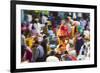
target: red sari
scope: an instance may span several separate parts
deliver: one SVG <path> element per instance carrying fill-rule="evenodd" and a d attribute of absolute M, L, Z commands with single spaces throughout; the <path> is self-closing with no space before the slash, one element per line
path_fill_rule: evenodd
<path fill-rule="evenodd" d="M 57 36 L 59 37 L 63 37 L 61 36 L 65 37 L 63 36 L 68 37 L 70 36 L 70 33 L 68 31 L 68 26 L 63 24 L 61 24 L 59 30 L 58 29 Z"/>

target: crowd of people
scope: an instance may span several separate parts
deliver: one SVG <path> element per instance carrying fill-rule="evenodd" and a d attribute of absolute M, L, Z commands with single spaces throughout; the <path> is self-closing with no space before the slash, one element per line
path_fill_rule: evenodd
<path fill-rule="evenodd" d="M 26 20 L 21 23 L 21 62 L 50 62 L 67 61 L 72 61 L 85 60 L 89 60 L 91 55 L 90 54 L 90 28 L 89 19 L 89 15 L 86 17 L 84 17 L 84 13 L 81 17 L 76 16 L 76 18 L 71 17 L 73 16 L 68 15 L 67 16 L 65 11 L 64 13 L 66 14 L 61 16 L 58 14 L 54 14 L 51 12 L 50 12 L 47 14 L 42 13 L 42 11 L 41 10 L 41 15 L 33 16 L 37 14 L 32 13 L 30 14 L 25 14 L 26 16 Z M 66 18 L 63 18 L 64 17 Z"/>

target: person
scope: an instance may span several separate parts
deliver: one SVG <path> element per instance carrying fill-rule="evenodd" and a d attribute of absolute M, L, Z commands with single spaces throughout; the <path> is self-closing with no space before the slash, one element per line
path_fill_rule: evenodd
<path fill-rule="evenodd" d="M 29 46 L 29 41 L 27 41 L 25 46 L 25 50 L 24 55 L 22 59 L 23 59 L 23 61 L 31 62 L 32 60 L 32 51 L 30 47 Z"/>
<path fill-rule="evenodd" d="M 39 45 L 37 47 L 37 52 L 38 56 L 36 62 L 41 62 L 45 61 L 44 58 L 45 60 L 44 55 L 44 49 L 40 44 L 39 42 Z"/>
<path fill-rule="evenodd" d="M 42 48 L 43 46 L 44 52 L 44 60 L 46 60 L 48 50 L 47 52 L 47 44 L 48 42 L 46 34 L 45 36 L 44 34 L 43 39 L 41 43 Z"/>
<path fill-rule="evenodd" d="M 48 19 L 51 23 L 52 26 L 54 19 L 53 13 L 49 13 L 51 14 L 48 16 Z"/>
<path fill-rule="evenodd" d="M 33 21 L 33 19 L 31 14 L 27 14 L 27 18 L 26 22 L 27 26 L 27 30 L 31 32 L 33 27 L 32 19 Z"/>
<path fill-rule="evenodd" d="M 69 54 L 66 50 L 61 56 L 61 61 L 76 61 L 78 59 L 74 56 L 70 55 Z"/>
<path fill-rule="evenodd" d="M 53 31 L 52 27 L 49 27 L 48 34 L 50 37 L 51 37 L 55 35 Z"/>
<path fill-rule="evenodd" d="M 33 44 L 34 40 L 33 36 L 32 38 L 31 32 L 29 32 L 25 40 L 26 43 L 27 41 L 26 45 L 27 43 L 29 48 L 30 47 L 31 48 Z"/>
<path fill-rule="evenodd" d="M 47 57 L 49 55 L 52 50 L 51 46 L 50 48 L 50 43 L 47 43 Z"/>
<path fill-rule="evenodd" d="M 76 51 L 74 42 L 74 38 L 71 39 L 70 37 L 68 44 L 66 45 L 66 49 L 70 55 L 76 56 Z"/>
<path fill-rule="evenodd" d="M 83 44 L 84 44 L 84 40 L 82 35 L 80 35 L 80 33 L 75 34 L 77 35 L 76 38 L 75 48 L 77 53 L 78 56 L 80 51 L 80 50 Z"/>
<path fill-rule="evenodd" d="M 27 25 L 25 22 L 23 23 L 21 23 L 21 34 L 24 34 L 24 36 L 27 29 L 26 25 Z"/>
<path fill-rule="evenodd" d="M 47 15 L 43 14 L 45 15 L 42 15 L 42 24 L 43 24 L 47 23 L 48 19 Z"/>
<path fill-rule="evenodd" d="M 45 23 L 45 26 L 43 28 L 43 33 L 48 36 L 48 23 Z"/>
<path fill-rule="evenodd" d="M 82 28 L 84 30 L 87 23 L 87 21 L 83 18 L 81 18 L 80 23 L 80 25 Z"/>
<path fill-rule="evenodd" d="M 71 30 L 71 37 L 75 37 L 76 32 L 76 28 L 75 24 L 76 24 L 72 19 L 71 23 L 72 21 Z"/>
<path fill-rule="evenodd" d="M 68 32 L 68 28 L 66 27 L 65 26 L 66 22 L 65 24 L 65 20 L 62 20 L 62 21 L 57 33 L 58 38 L 62 36 L 65 36 L 66 37 Z"/>
<path fill-rule="evenodd" d="M 59 15 L 57 16 L 56 17 L 56 24 L 57 26 L 61 24 L 61 19 Z"/>
<path fill-rule="evenodd" d="M 59 46 L 60 47 L 56 48 L 56 52 L 59 54 L 63 54 L 64 50 L 65 52 L 66 50 L 65 46 L 64 48 L 63 45 L 59 45 Z"/>
<path fill-rule="evenodd" d="M 66 49 L 66 44 L 65 40 L 68 39 L 69 34 L 68 31 L 68 27 L 64 24 L 66 24 L 64 19 L 63 21 L 62 19 L 62 22 L 57 32 L 58 44 L 58 45 L 62 45 L 63 49 L 64 52 Z"/>
<path fill-rule="evenodd" d="M 78 56 L 78 60 L 89 60 L 90 58 L 90 32 L 87 30 L 85 30 L 84 33 L 84 43 L 81 48 Z"/>
<path fill-rule="evenodd" d="M 72 20 L 70 16 L 68 16 L 66 20 L 65 18 L 66 24 L 66 25 L 68 33 L 67 34 L 69 33 L 70 35 L 71 31 L 71 22 Z"/>
<path fill-rule="evenodd" d="M 32 50 L 32 62 L 36 62 L 36 61 L 38 57 L 38 49 L 37 48 L 39 44 L 38 40 L 35 40 L 35 41 L 32 46 L 31 48 Z"/>
<path fill-rule="evenodd" d="M 56 17 L 55 13 L 50 13 L 49 17 L 48 18 L 49 21 L 51 21 L 51 24 L 53 32 L 56 33 Z"/>
<path fill-rule="evenodd" d="M 59 62 L 59 60 L 55 55 L 55 51 L 52 50 L 50 53 L 50 55 L 46 58 L 46 62 Z"/>
<path fill-rule="evenodd" d="M 24 34 L 21 34 L 21 62 L 24 55 L 25 51 L 25 38 Z"/>
<path fill-rule="evenodd" d="M 41 24 L 39 22 L 39 18 L 36 18 L 35 20 L 34 27 L 38 35 L 39 34 L 40 36 L 41 30 Z"/>

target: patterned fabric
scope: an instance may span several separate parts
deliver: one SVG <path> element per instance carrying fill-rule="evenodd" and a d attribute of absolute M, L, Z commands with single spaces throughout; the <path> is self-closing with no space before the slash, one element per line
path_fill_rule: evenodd
<path fill-rule="evenodd" d="M 80 58 L 83 59 L 89 59 L 90 57 L 90 42 L 85 42 L 82 46 L 79 53 L 80 56 L 84 56 Z"/>

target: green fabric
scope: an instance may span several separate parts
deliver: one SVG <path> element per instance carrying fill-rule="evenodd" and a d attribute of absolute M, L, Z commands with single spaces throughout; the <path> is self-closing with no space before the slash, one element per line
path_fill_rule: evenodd
<path fill-rule="evenodd" d="M 83 32 L 83 30 L 81 26 L 78 26 L 78 31 L 81 35 Z"/>

